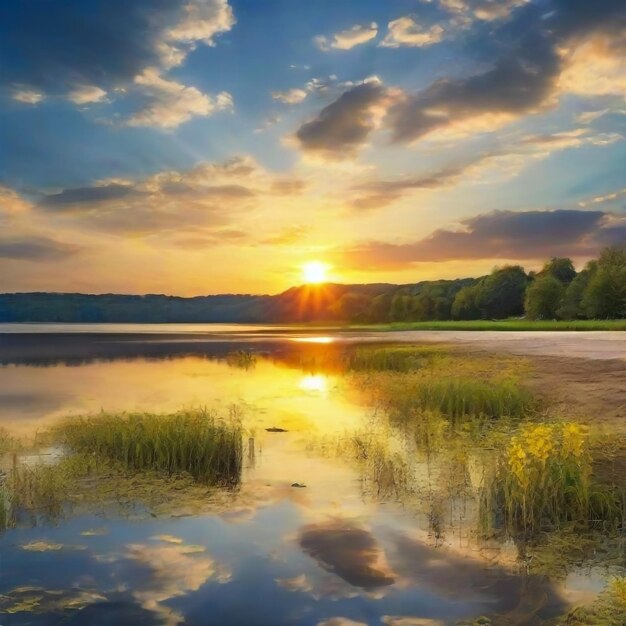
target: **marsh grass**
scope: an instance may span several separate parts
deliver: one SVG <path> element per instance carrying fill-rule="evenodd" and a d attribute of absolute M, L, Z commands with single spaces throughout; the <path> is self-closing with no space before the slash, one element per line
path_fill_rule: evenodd
<path fill-rule="evenodd" d="M 538 404 L 530 390 L 511 378 L 493 378 L 489 380 L 476 379 L 469 376 L 437 376 L 432 374 L 416 375 L 389 375 L 385 373 L 370 376 L 360 384 L 370 397 L 370 401 L 384 409 L 395 424 L 420 422 L 428 412 L 439 414 L 453 423 L 474 421 L 481 422 L 487 420 L 520 419 L 537 411 Z"/>
<path fill-rule="evenodd" d="M 541 530 L 554 530 L 572 522 L 585 527 L 617 528 L 623 522 L 624 504 L 621 495 L 615 490 L 601 485 L 593 479 L 588 433 L 584 427 L 573 423 L 526 423 L 501 450 L 492 475 L 486 479 L 481 501 L 481 520 L 485 529 L 502 525 L 511 533 L 533 534 Z"/>
<path fill-rule="evenodd" d="M 436 361 L 445 358 L 445 352 L 442 348 L 435 346 L 413 346 L 379 347 L 365 346 L 347 352 L 344 356 L 344 366 L 347 371 L 358 372 L 388 372 L 405 373 L 433 367 Z"/>
<path fill-rule="evenodd" d="M 53 429 L 57 440 L 74 453 L 91 454 L 103 459 L 121 464 L 124 468 L 135 471 L 150 470 L 160 471 L 169 475 L 187 473 L 197 480 L 207 484 L 232 485 L 239 483 L 242 466 L 242 429 L 235 417 L 225 422 L 207 410 L 190 410 L 167 414 L 150 414 L 146 413 L 118 414 L 103 413 L 91 416 L 68 419 Z"/>

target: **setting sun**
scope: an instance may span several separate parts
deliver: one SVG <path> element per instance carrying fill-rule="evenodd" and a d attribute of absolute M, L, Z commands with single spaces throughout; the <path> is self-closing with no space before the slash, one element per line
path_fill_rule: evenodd
<path fill-rule="evenodd" d="M 302 274 L 304 282 L 308 284 L 319 284 L 325 282 L 327 279 L 327 274 L 329 267 L 327 264 L 317 261 L 312 261 L 304 264 L 302 267 Z"/>

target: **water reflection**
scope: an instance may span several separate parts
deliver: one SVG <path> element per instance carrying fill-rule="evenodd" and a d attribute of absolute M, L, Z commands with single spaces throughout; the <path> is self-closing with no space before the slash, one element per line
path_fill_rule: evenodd
<path fill-rule="evenodd" d="M 0 425 L 25 436 L 66 416 L 100 411 L 174 411 L 184 406 L 241 407 L 246 449 L 242 486 L 235 492 L 190 488 L 175 481 L 151 483 L 133 475 L 121 485 L 111 481 L 98 509 L 90 502 L 71 511 L 62 510 L 53 525 L 44 520 L 16 525 L 0 535 L 0 621 L 3 625 L 110 624 L 268 625 L 343 626 L 358 624 L 445 624 L 494 612 L 517 624 L 534 624 L 564 609 L 558 588 L 546 579 L 530 577 L 505 563 L 502 554 L 510 547 L 494 541 L 491 564 L 467 536 L 478 515 L 474 500 L 463 491 L 479 483 L 477 462 L 471 450 L 459 450 L 442 435 L 448 454 L 437 458 L 390 430 L 378 439 L 372 431 L 371 412 L 355 389 L 347 384 L 333 359 L 343 348 L 325 337 L 254 343 L 254 367 L 242 367 L 251 348 L 230 342 L 156 341 L 116 341 L 101 335 L 59 343 L 14 342 L 0 346 L 0 361 L 11 364 L 0 371 L 0 396 L 12 401 L 0 404 Z M 322 455 L 310 443 L 318 437 L 335 438 L 345 450 L 345 433 L 370 433 L 356 441 L 360 462 L 347 455 Z M 405 491 L 410 476 L 413 493 Z"/>
<path fill-rule="evenodd" d="M 326 376 L 322 374 L 310 374 L 302 377 L 299 382 L 299 388 L 308 392 L 316 392 L 322 394 L 326 394 L 328 391 L 328 380 Z"/>

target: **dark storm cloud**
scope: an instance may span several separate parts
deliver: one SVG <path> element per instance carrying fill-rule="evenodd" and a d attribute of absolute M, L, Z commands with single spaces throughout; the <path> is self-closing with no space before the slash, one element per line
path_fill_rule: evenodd
<path fill-rule="evenodd" d="M 160 64 L 156 43 L 166 26 L 174 23 L 182 11 L 183 0 L 112 0 L 105 2 L 90 0 L 21 0 L 0 2 L 0 84 L 7 85 L 19 84 L 39 88 L 48 93 L 66 92 L 68 86 L 76 84 L 92 84 L 108 87 L 129 81 L 145 67 Z"/>
<path fill-rule="evenodd" d="M 502 211 L 479 215 L 463 221 L 459 230 L 440 229 L 423 239 L 412 243 L 396 244 L 375 241 L 363 243 L 344 251 L 341 255 L 342 261 L 352 267 L 369 268 L 401 268 L 417 262 L 435 262 L 470 259 L 513 259 L 518 260 L 535 259 L 559 255 L 576 257 L 596 254 L 606 243 L 618 243 L 626 230 L 625 218 L 599 211 L 555 210 L 518 212 Z"/>
<path fill-rule="evenodd" d="M 572 41 L 595 32 L 601 32 L 616 39 L 614 45 L 623 49 L 626 23 L 626 3 L 613 0 L 602 0 L 591 2 L 587 0 L 554 0 L 538 4 L 528 4 L 514 13 L 514 17 L 495 30 L 490 30 L 487 36 L 496 58 L 488 70 L 468 77 L 441 79 L 393 106 L 386 121 L 396 143 L 416 140 L 432 131 L 460 121 L 471 120 L 485 114 L 520 115 L 537 109 L 549 102 L 555 92 L 557 81 L 563 66 L 563 59 L 559 52 L 560 47 Z"/>
<path fill-rule="evenodd" d="M 40 262 L 61 260 L 68 257 L 72 256 L 80 251 L 80 247 L 74 245 L 61 242 L 45 237 L 26 237 L 20 238 L 0 239 L 0 258 L 18 260 L 36 261 Z"/>
<path fill-rule="evenodd" d="M 38 206 L 48 209 L 63 210 L 71 210 L 84 205 L 89 205 L 94 203 L 124 199 L 142 194 L 131 186 L 119 184 L 110 184 L 106 185 L 91 187 L 73 188 L 66 189 L 58 193 L 45 196 L 40 202 Z"/>
<path fill-rule="evenodd" d="M 336 100 L 320 111 L 317 117 L 301 126 L 296 133 L 296 139 L 301 149 L 307 152 L 318 153 L 329 158 L 342 158 L 354 154 L 366 141 L 369 134 L 375 127 L 373 108 L 382 103 L 387 96 L 387 90 L 377 81 L 370 81 L 358 85 L 347 90 Z"/>

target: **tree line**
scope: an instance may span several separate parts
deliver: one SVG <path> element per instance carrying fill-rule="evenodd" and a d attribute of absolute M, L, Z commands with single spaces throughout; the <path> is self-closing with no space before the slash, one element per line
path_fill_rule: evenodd
<path fill-rule="evenodd" d="M 113 322 L 157 323 L 168 322 L 204 323 L 225 322 L 255 323 L 326 322 L 379 323 L 416 321 L 502 319 L 525 316 L 530 319 L 617 319 L 626 317 L 626 246 L 606 248 L 597 260 L 592 260 L 578 273 L 569 258 L 554 258 L 546 262 L 541 271 L 526 273 L 521 266 L 515 265 L 495 268 L 489 275 L 479 278 L 427 281 L 408 285 L 372 284 L 351 285 L 335 284 L 294 287 L 278 295 L 241 295 L 227 294 L 187 298 L 157 294 L 144 295 L 53 293 L 26 293 L 0 294 L 0 322 Z"/>
<path fill-rule="evenodd" d="M 357 291 L 344 293 L 330 308 L 332 314 L 338 319 L 354 322 L 375 323 L 417 321 L 498 319 L 524 316 L 531 320 L 620 319 L 626 317 L 626 246 L 620 247 L 606 247 L 598 259 L 589 261 L 581 271 L 577 272 L 570 258 L 555 257 L 546 262 L 540 272 L 525 272 L 523 267 L 516 265 L 497 267 L 488 275 L 478 279 L 463 279 L 451 281 L 433 281 L 405 286 L 372 298 Z"/>

